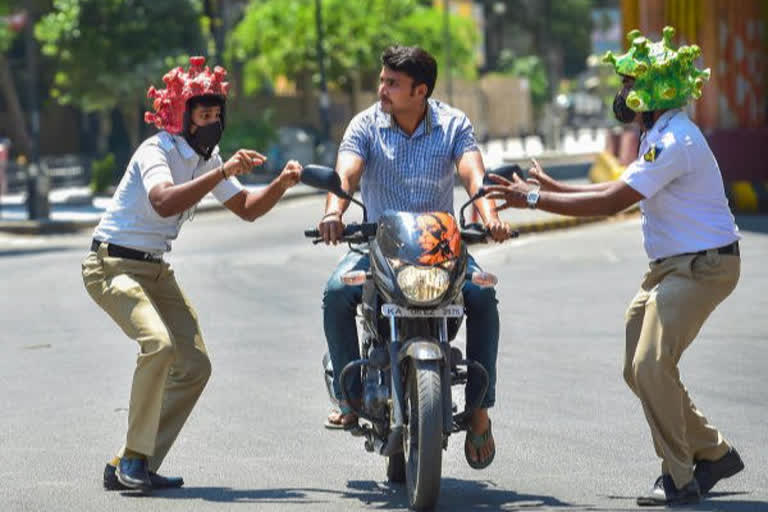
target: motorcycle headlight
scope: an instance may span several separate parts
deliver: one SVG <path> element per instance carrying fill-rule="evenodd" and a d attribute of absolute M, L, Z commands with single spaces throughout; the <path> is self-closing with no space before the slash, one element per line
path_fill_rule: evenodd
<path fill-rule="evenodd" d="M 407 299 L 418 304 L 425 304 L 438 299 L 448 290 L 450 284 L 449 273 L 444 269 L 437 267 L 406 266 L 397 274 L 397 282 L 400 288 Z"/>

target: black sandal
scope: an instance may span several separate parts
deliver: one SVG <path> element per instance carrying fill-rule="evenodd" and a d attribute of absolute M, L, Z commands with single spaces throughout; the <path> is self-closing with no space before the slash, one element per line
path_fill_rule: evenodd
<path fill-rule="evenodd" d="M 358 419 L 349 406 L 345 405 L 333 411 L 341 415 L 339 422 L 335 422 L 331 421 L 330 417 L 326 418 L 324 425 L 325 428 L 333 430 L 353 430 L 358 424 Z M 345 424 L 343 419 L 349 415 L 354 415 L 354 420 Z"/>
<path fill-rule="evenodd" d="M 491 420 L 489 419 L 488 429 L 483 434 L 479 435 L 472 432 L 470 427 L 468 427 L 465 442 L 465 458 L 470 467 L 478 470 L 487 468 L 494 460 L 496 451 L 495 444 L 493 450 L 487 459 L 474 461 L 471 459 L 469 451 L 469 444 L 471 444 L 474 448 L 478 457 L 481 449 L 485 447 L 492 438 Z"/>

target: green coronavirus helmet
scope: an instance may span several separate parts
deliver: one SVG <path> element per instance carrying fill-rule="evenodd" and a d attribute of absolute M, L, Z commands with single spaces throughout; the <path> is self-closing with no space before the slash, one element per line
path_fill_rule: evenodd
<path fill-rule="evenodd" d="M 682 46 L 675 51 L 671 45 L 675 32 L 674 28 L 668 26 L 663 29 L 663 40 L 653 43 L 644 37 L 638 29 L 628 33 L 627 38 L 631 45 L 627 53 L 617 56 L 609 51 L 603 56 L 603 62 L 612 64 L 618 74 L 633 77 L 635 80 L 633 88 L 626 98 L 626 105 L 636 112 L 660 110 L 680 107 L 686 104 L 691 97 L 697 99 L 701 97 L 703 83 L 710 78 L 710 69 L 700 70 L 695 67 L 694 60 L 701 55 L 701 49 L 696 45 Z"/>

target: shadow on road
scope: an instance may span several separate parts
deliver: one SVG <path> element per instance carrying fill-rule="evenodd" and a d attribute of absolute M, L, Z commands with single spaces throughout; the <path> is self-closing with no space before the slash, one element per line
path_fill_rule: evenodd
<path fill-rule="evenodd" d="M 499 488 L 491 481 L 460 480 L 453 478 L 442 478 L 439 503 L 437 508 L 441 511 L 477 511 L 530 509 L 583 507 L 583 505 L 573 505 L 549 496 L 526 494 L 520 494 L 511 490 Z M 347 485 L 351 491 L 344 493 L 344 497 L 356 499 L 367 505 L 371 505 L 378 509 L 408 509 L 407 491 L 404 486 L 370 481 L 350 481 Z"/>
<path fill-rule="evenodd" d="M 742 496 L 749 495 L 749 492 L 714 492 L 707 495 L 703 498 L 701 503 L 684 507 L 683 510 L 721 512 L 760 512 L 768 510 L 768 502 L 752 500 L 730 499 L 726 502 L 718 498 L 727 498 L 735 496 Z M 610 495 L 601 497 L 613 500 L 626 501 L 628 507 L 635 507 L 636 496 L 620 496 Z M 656 507 L 643 507 L 639 510 L 663 510 L 662 508 Z M 595 507 L 588 510 L 613 510 L 609 508 Z"/>
<path fill-rule="evenodd" d="M 226 487 L 186 487 L 153 492 L 146 494 L 127 491 L 120 494 L 127 497 L 152 499 L 187 500 L 199 500 L 220 503 L 292 504 L 309 505 L 331 502 L 331 495 L 336 499 L 356 500 L 360 506 L 384 510 L 404 510 L 408 508 L 407 493 L 403 485 L 367 480 L 348 480 L 346 491 L 314 488 L 237 489 Z M 438 506 L 439 511 L 470 511 L 562 509 L 585 511 L 616 511 L 616 507 L 591 504 L 570 504 L 551 496 L 531 494 L 521 494 L 512 490 L 499 488 L 491 481 L 462 480 L 451 478 L 443 478 Z M 741 496 L 748 496 L 750 492 L 716 492 L 710 494 L 698 505 L 684 507 L 685 510 L 716 512 L 756 512 L 768 510 L 768 502 L 762 501 L 730 498 Z M 635 510 L 635 496 L 602 495 L 597 497 L 620 503 L 618 510 Z"/>
<path fill-rule="evenodd" d="M 748 492 L 714 492 L 707 495 L 701 503 L 690 509 L 699 511 L 738 512 L 755 512 L 768 510 L 768 502 L 764 501 L 737 499 L 731 499 L 724 501 L 717 498 L 725 498 L 733 496 L 745 496 L 751 494 Z"/>
<path fill-rule="evenodd" d="M 147 494 L 129 491 L 121 492 L 125 497 L 182 500 L 200 500 L 225 503 L 282 503 L 305 504 L 320 503 L 325 501 L 309 498 L 308 493 L 330 493 L 341 494 L 340 492 L 323 489 L 299 488 L 247 489 L 237 489 L 226 487 L 183 487 L 176 489 L 167 489 L 151 492 Z"/>
<path fill-rule="evenodd" d="M 392 509 L 404 510 L 408 508 L 407 493 L 404 486 L 369 480 L 367 481 L 348 481 L 346 491 L 315 488 L 234 489 L 227 487 L 185 487 L 152 492 L 145 494 L 127 491 L 120 493 L 127 497 L 157 499 L 182 500 L 201 500 L 220 503 L 299 504 L 309 505 L 329 502 L 323 495 L 349 500 L 355 500 L 361 505 L 383 510 Z M 551 496 L 520 494 L 514 491 L 498 488 L 492 481 L 477 481 L 443 478 L 438 508 L 442 511 L 477 511 L 529 509 L 542 507 L 549 508 L 583 508 L 583 505 L 571 505 Z"/>

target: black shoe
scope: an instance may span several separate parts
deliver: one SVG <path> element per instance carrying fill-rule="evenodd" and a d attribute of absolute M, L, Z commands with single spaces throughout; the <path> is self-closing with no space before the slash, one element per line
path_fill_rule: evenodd
<path fill-rule="evenodd" d="M 648 494 L 637 498 L 637 504 L 640 506 L 670 506 L 692 504 L 700 503 L 701 495 L 699 486 L 695 478 L 693 479 L 681 489 L 677 489 L 670 475 L 663 475 L 658 477 L 654 485 Z"/>
<path fill-rule="evenodd" d="M 120 483 L 115 473 L 116 469 L 114 465 L 107 463 L 104 470 L 103 479 L 103 486 L 105 490 L 109 491 L 113 491 L 128 490 L 129 488 Z"/>
<path fill-rule="evenodd" d="M 128 458 L 122 457 L 115 471 L 116 479 L 123 485 L 131 489 L 149 490 L 153 487 L 148 473 L 146 460 L 138 458 Z"/>
<path fill-rule="evenodd" d="M 184 482 L 183 477 L 166 477 L 159 475 L 154 472 L 150 471 L 148 472 L 153 489 L 157 489 L 178 488 L 183 486 Z"/>
<path fill-rule="evenodd" d="M 164 477 L 152 471 L 148 471 L 151 484 L 153 489 L 164 488 L 177 488 L 183 486 L 184 482 L 182 477 Z M 103 485 L 105 490 L 112 491 L 129 490 L 130 488 L 120 483 L 116 476 L 116 467 L 108 463 L 105 468 L 104 472 Z"/>
<path fill-rule="evenodd" d="M 694 477 L 698 482 L 702 494 L 708 493 L 715 485 L 719 480 L 733 476 L 743 470 L 745 466 L 737 451 L 732 447 L 726 454 L 716 461 L 698 461 L 695 467 L 694 473 Z"/>

